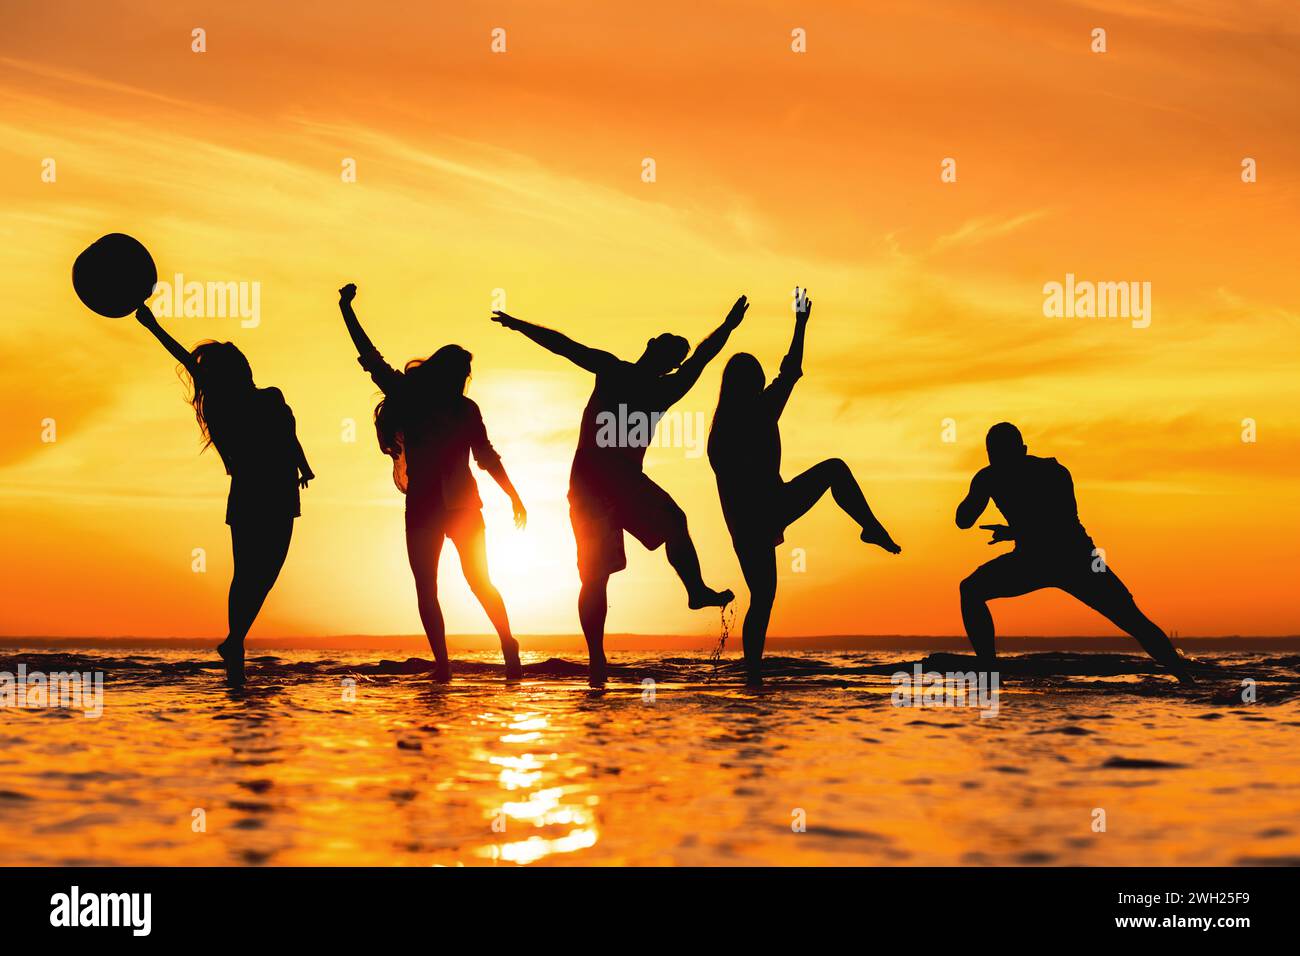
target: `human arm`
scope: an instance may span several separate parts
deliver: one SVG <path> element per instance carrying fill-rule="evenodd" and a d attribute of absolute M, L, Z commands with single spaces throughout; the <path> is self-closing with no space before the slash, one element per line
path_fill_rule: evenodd
<path fill-rule="evenodd" d="M 315 478 L 315 476 L 307 460 L 300 441 L 295 437 L 297 464 L 299 475 L 299 487 L 306 490 L 308 483 Z"/>
<path fill-rule="evenodd" d="M 806 328 L 811 309 L 811 301 L 806 294 L 806 290 L 796 289 L 796 303 L 797 307 L 794 330 L 790 347 L 782 361 L 779 373 L 765 391 L 765 395 L 772 406 L 774 414 L 779 417 L 789 399 L 795 384 L 802 376 L 802 361 Z"/>
<path fill-rule="evenodd" d="M 972 527 L 987 507 L 990 499 L 989 486 L 989 470 L 986 466 L 973 476 L 967 496 L 958 506 L 956 513 L 956 523 L 958 527 L 964 530 Z"/>
<path fill-rule="evenodd" d="M 981 529 L 990 531 L 993 534 L 987 544 L 991 545 L 1007 541 L 1012 541 L 1016 540 L 1016 536 L 1013 530 L 1010 526 L 1003 524 L 990 524 L 986 525 L 980 525 Z"/>
<path fill-rule="evenodd" d="M 171 355 L 186 368 L 187 372 L 193 377 L 198 374 L 198 366 L 191 353 L 162 328 L 148 306 L 142 304 L 137 310 L 135 314 L 137 321 L 145 328 L 151 332 Z"/>
<path fill-rule="evenodd" d="M 289 430 L 293 437 L 294 443 L 294 456 L 298 477 L 299 487 L 305 489 L 315 476 L 306 458 L 304 450 L 296 433 L 296 420 L 293 412 L 279 388 L 271 387 L 265 390 L 272 398 L 287 420 Z"/>
<path fill-rule="evenodd" d="M 594 374 L 600 374 L 617 363 L 618 359 L 610 353 L 581 344 L 557 331 L 516 318 L 499 310 L 493 312 L 492 320 L 505 328 L 519 332 L 548 351 L 566 358 L 574 364 Z"/>
<path fill-rule="evenodd" d="M 357 292 L 356 284 L 350 283 L 340 289 L 339 307 L 349 334 L 358 354 L 358 362 L 365 369 L 383 392 L 387 394 L 399 384 L 402 378 L 402 374 L 387 364 L 362 327 L 352 305 Z"/>
<path fill-rule="evenodd" d="M 746 296 L 742 295 L 736 301 L 720 326 L 702 341 L 676 371 L 664 377 L 666 392 L 663 407 L 667 407 L 682 398 L 696 382 L 709 362 L 718 355 L 726 343 L 732 331 L 739 326 L 749 306 Z"/>
<path fill-rule="evenodd" d="M 478 465 L 490 475 L 511 501 L 516 526 L 521 529 L 526 526 L 527 512 L 507 472 L 499 455 L 493 447 L 487 435 L 485 426 L 477 406 L 471 403 L 471 409 L 473 417 L 470 449 Z"/>

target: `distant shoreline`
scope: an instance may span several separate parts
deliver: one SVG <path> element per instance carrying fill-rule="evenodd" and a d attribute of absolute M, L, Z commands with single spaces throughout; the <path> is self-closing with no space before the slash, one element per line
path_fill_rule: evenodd
<path fill-rule="evenodd" d="M 770 637 L 767 642 L 768 651 L 969 651 L 969 643 L 961 636 L 832 635 L 805 637 Z M 249 651 L 296 650 L 373 651 L 379 653 L 409 653 L 416 656 L 429 651 L 423 635 L 340 635 L 324 637 L 251 638 L 247 645 Z M 220 638 L 0 636 L 0 648 L 102 649 L 212 649 Z M 1083 636 L 1061 637 L 1011 636 L 998 638 L 999 649 L 1006 652 L 1035 651 L 1085 651 L 1141 653 L 1135 641 L 1123 636 Z M 1185 651 L 1300 651 L 1300 634 L 1274 637 L 1234 636 L 1206 637 L 1174 637 L 1175 644 Z M 608 634 L 606 645 L 611 651 L 711 651 L 717 638 L 705 635 L 664 635 Z M 578 635 L 519 635 L 524 651 L 585 653 L 585 645 Z M 492 651 L 498 646 L 494 635 L 461 635 L 448 637 L 452 651 Z M 728 650 L 740 650 L 740 636 L 737 632 L 728 640 Z"/>

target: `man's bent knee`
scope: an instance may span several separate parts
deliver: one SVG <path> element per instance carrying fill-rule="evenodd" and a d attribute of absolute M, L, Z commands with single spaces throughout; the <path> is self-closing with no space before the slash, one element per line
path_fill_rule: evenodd
<path fill-rule="evenodd" d="M 664 514 L 663 521 L 664 541 L 669 544 L 684 542 L 689 540 L 689 529 L 686 514 L 679 508 Z"/>
<path fill-rule="evenodd" d="M 981 601 L 985 600 L 984 590 L 980 585 L 978 578 L 976 574 L 972 574 L 963 579 L 959 585 L 959 592 L 963 601 Z"/>

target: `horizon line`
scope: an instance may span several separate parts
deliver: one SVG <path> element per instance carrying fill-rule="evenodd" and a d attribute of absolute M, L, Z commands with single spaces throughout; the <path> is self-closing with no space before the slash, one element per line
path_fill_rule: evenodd
<path fill-rule="evenodd" d="M 769 646 L 811 650 L 970 650 L 969 639 L 961 635 L 832 634 L 775 636 L 767 638 Z M 249 648 L 297 650 L 428 650 L 424 634 L 338 634 L 309 636 L 250 637 L 246 643 Z M 31 647 L 198 648 L 214 644 L 221 637 L 110 635 L 0 635 L 0 649 Z M 1066 636 L 1010 635 L 997 638 L 1000 649 L 1049 649 L 1141 650 L 1134 640 L 1124 635 L 1072 635 Z M 715 635 L 639 633 L 626 632 L 606 635 L 607 645 L 611 650 L 709 650 L 718 643 Z M 1176 643 L 1207 649 L 1300 649 L 1300 634 L 1280 635 L 1170 635 Z M 585 650 L 585 641 L 580 633 L 563 632 L 517 636 L 525 651 L 551 649 Z M 494 650 L 499 646 L 496 634 L 448 634 L 448 642 L 462 651 Z M 731 648 L 739 650 L 738 638 Z"/>

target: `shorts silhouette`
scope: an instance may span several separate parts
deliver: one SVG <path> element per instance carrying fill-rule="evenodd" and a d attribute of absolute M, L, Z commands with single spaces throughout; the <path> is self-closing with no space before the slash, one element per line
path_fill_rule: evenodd
<path fill-rule="evenodd" d="M 1133 602 L 1132 594 L 1111 568 L 1094 572 L 1091 550 L 1056 552 L 1018 548 L 984 563 L 969 576 L 966 586 L 982 599 L 1009 598 L 1052 587 L 1062 590 L 1094 609 L 1105 613 L 1130 606 Z"/>
<path fill-rule="evenodd" d="M 581 453 L 574 463 L 569 493 L 570 517 L 575 536 L 580 579 L 584 582 L 609 575 L 627 566 L 623 532 L 630 533 L 649 550 L 654 551 L 664 544 L 672 529 L 685 526 L 685 514 L 668 493 L 637 468 L 628 467 L 611 474 L 611 468 L 586 468 L 581 461 Z"/>

